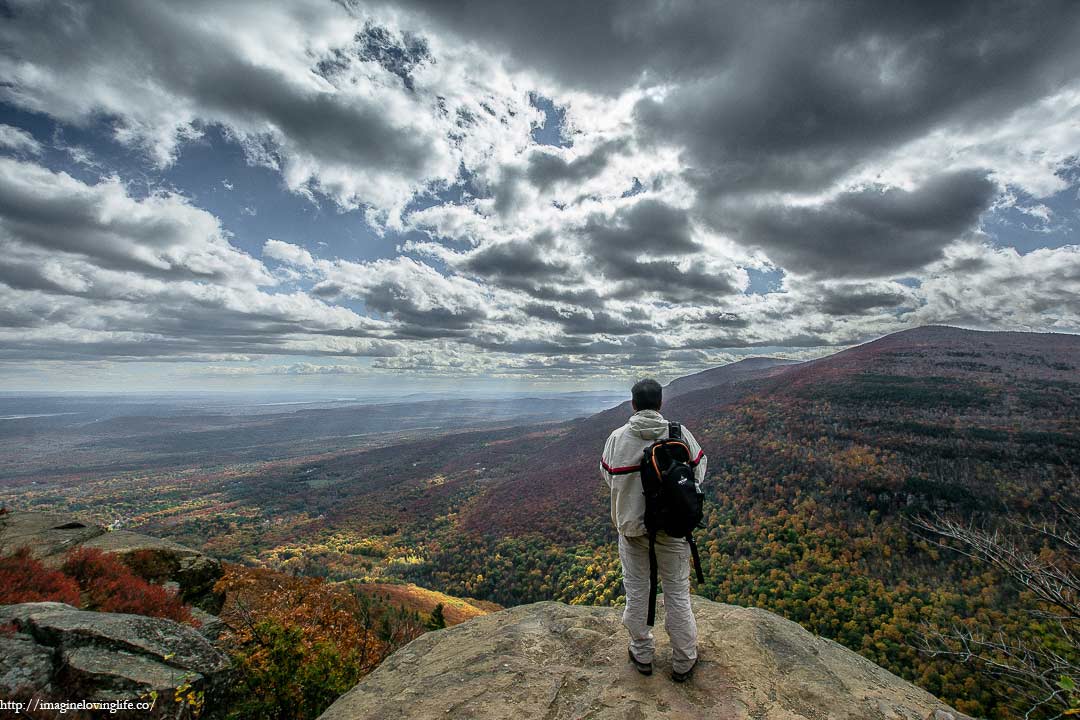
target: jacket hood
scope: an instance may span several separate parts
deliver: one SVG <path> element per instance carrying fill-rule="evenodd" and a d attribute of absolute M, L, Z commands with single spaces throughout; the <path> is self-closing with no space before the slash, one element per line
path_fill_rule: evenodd
<path fill-rule="evenodd" d="M 630 431 L 644 440 L 654 441 L 665 435 L 668 429 L 668 423 L 659 412 L 652 410 L 644 410 L 636 413 L 629 419 Z"/>

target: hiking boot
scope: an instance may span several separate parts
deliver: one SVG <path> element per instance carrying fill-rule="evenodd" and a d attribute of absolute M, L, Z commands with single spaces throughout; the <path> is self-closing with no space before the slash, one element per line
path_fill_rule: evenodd
<path fill-rule="evenodd" d="M 647 676 L 651 675 L 653 671 L 652 663 L 644 663 L 639 661 L 634 655 L 632 651 L 628 647 L 628 654 L 630 660 L 637 670 L 640 673 Z"/>
<path fill-rule="evenodd" d="M 677 672 L 673 670 L 671 674 L 671 679 L 677 683 L 682 683 L 688 681 L 692 676 L 698 662 L 696 658 L 690 668 L 683 672 Z"/>

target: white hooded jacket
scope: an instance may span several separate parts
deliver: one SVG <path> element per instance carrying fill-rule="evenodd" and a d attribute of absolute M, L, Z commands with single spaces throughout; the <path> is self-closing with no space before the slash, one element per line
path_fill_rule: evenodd
<path fill-rule="evenodd" d="M 612 521 L 620 534 L 630 538 L 647 534 L 644 522 L 645 505 L 639 469 L 644 449 L 657 440 L 668 438 L 669 423 L 659 412 L 652 410 L 642 410 L 632 415 L 628 423 L 612 432 L 605 445 L 601 460 L 601 475 L 610 489 Z M 700 490 L 705 477 L 707 460 L 700 446 L 690 431 L 682 426 L 682 436 L 690 450 L 692 464 L 695 470 L 695 480 Z"/>

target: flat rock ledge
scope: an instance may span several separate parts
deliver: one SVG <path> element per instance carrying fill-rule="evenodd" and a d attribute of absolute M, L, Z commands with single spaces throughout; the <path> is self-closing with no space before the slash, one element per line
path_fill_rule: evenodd
<path fill-rule="evenodd" d="M 329 708 L 319 720 L 474 718 L 488 720 L 563 719 L 618 720 L 688 719 L 761 720 L 972 720 L 923 691 L 837 643 L 811 634 L 799 625 L 763 610 L 719 604 L 694 596 L 693 604 L 699 627 L 699 664 L 691 681 L 679 686 L 669 679 L 671 657 L 660 610 L 655 630 L 658 648 L 652 677 L 641 676 L 627 661 L 627 637 L 618 608 L 574 606 L 551 602 L 520 606 L 478 618 L 448 629 L 426 634 L 398 651 Z"/>
<path fill-rule="evenodd" d="M 135 700 L 156 692 L 159 698 L 152 718 L 176 715 L 176 689 L 187 684 L 194 693 L 202 692 L 209 706 L 227 689 L 230 665 L 228 658 L 193 628 L 168 620 L 137 615 L 83 611 L 62 603 L 42 602 L 0 606 L 0 695 L 6 699 L 86 700 L 90 701 Z"/>

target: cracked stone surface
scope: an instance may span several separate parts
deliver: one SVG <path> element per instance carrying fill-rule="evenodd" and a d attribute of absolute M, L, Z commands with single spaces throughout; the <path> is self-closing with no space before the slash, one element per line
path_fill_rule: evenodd
<path fill-rule="evenodd" d="M 695 597 L 692 602 L 699 626 L 699 663 L 692 681 L 680 686 L 670 681 L 670 652 L 660 610 L 656 624 L 657 654 L 652 677 L 640 676 L 626 660 L 627 637 L 617 608 L 574 606 L 551 602 L 516 607 L 422 636 L 397 652 L 326 711 L 319 720 L 464 718 L 521 720 L 525 718 L 619 720 L 715 718 L 769 720 L 971 720 L 929 694 L 836 643 L 813 635 L 800 626 L 764 610 L 721 604 Z"/>
<path fill-rule="evenodd" d="M 171 698 L 176 688 L 184 684 L 214 700 L 225 693 L 230 674 L 229 659 L 193 628 L 164 619 L 127 614 L 84 611 L 62 603 L 41 602 L 0 606 L 0 626 L 7 628 L 0 635 L 0 696 L 11 699 L 24 699 L 35 696 L 60 700 L 80 699 L 101 701 L 138 698 L 154 692 Z M 175 709 L 163 703 L 154 717 L 166 715 Z"/>

